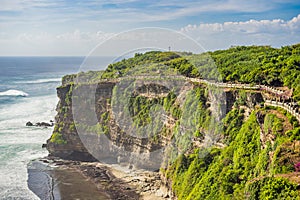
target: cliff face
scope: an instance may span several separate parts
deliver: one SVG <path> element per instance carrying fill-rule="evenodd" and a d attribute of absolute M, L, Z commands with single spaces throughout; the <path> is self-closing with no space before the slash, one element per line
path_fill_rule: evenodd
<path fill-rule="evenodd" d="M 66 85 L 61 87 L 57 88 L 57 96 L 59 97 L 59 101 L 56 109 L 57 113 L 55 119 L 56 123 L 53 134 L 50 139 L 47 140 L 47 149 L 52 156 L 60 157 L 64 159 L 78 160 L 85 161 L 94 161 L 95 159 L 87 150 L 84 146 L 76 130 L 74 123 L 72 111 L 71 97 L 72 91 L 72 85 Z"/>
<path fill-rule="evenodd" d="M 207 90 L 206 85 L 194 85 L 191 83 L 182 83 L 176 85 L 181 85 L 173 99 L 167 94 L 171 92 L 165 84 L 160 84 L 144 81 L 139 81 L 135 82 L 135 86 L 126 96 L 118 95 L 114 98 L 113 93 L 117 94 L 118 92 L 125 93 L 129 86 L 123 88 L 116 82 L 110 82 L 108 81 L 95 84 L 79 84 L 77 85 L 65 83 L 57 89 L 57 94 L 60 99 L 57 108 L 56 125 L 52 136 L 47 142 L 47 149 L 51 155 L 67 159 L 86 161 L 98 160 L 110 163 L 126 163 L 138 167 L 150 169 L 159 169 L 164 159 L 166 151 L 165 147 L 174 142 L 173 138 L 176 131 L 176 123 L 184 124 L 179 118 L 183 118 L 184 112 L 180 110 L 184 108 L 193 109 L 190 105 L 184 105 L 181 101 L 186 101 L 186 96 L 188 91 L 198 89 Z M 202 108 L 212 113 L 214 108 L 218 108 L 217 111 L 223 117 L 234 107 L 234 103 L 240 98 L 245 108 L 252 109 L 264 100 L 260 93 L 240 93 L 231 89 L 230 91 L 222 91 L 222 95 L 223 100 L 217 99 L 221 97 L 209 91 L 201 97 L 197 97 L 196 101 L 203 101 L 207 106 Z M 140 126 L 150 128 L 150 133 L 152 129 L 146 120 L 156 120 L 154 118 L 161 122 L 161 128 L 150 136 L 138 134 L 144 134 L 147 130 L 135 128 Z M 150 109 L 156 105 L 167 111 L 161 117 L 155 116 L 151 118 L 150 114 L 143 111 L 143 109 Z M 185 147 L 187 152 L 193 148 L 195 142 L 200 140 L 191 132 L 189 139 L 191 146 Z M 122 98 L 127 98 L 130 100 L 122 103 Z M 221 101 L 220 105 L 215 106 L 215 101 Z M 200 141 L 205 137 L 205 133 L 201 133 L 202 135 Z M 199 130 L 204 130 L 205 128 L 199 127 Z M 130 112 L 126 116 L 126 110 Z M 122 111 L 120 104 L 124 107 Z M 146 119 L 143 122 L 142 116 Z M 177 143 L 182 141 L 176 140 Z M 145 105 L 149 107 L 142 107 Z"/>
<path fill-rule="evenodd" d="M 162 139 L 154 141 L 153 139 L 146 137 L 139 137 L 133 133 L 121 129 L 114 118 L 113 111 L 111 104 L 113 88 L 115 87 L 116 82 L 102 82 L 104 83 L 75 85 L 67 84 L 57 88 L 57 94 L 60 100 L 57 107 L 56 125 L 52 136 L 47 142 L 47 149 L 51 155 L 67 159 L 86 161 L 98 160 L 110 163 L 121 163 L 132 164 L 138 167 L 145 167 L 149 169 L 157 169 L 160 167 L 155 163 L 148 162 L 156 157 L 161 161 L 161 151 L 155 151 L 162 147 L 166 141 Z M 166 88 L 156 85 L 147 85 L 144 87 L 138 87 L 132 93 L 133 97 L 149 95 L 149 98 L 155 98 L 165 93 Z"/>

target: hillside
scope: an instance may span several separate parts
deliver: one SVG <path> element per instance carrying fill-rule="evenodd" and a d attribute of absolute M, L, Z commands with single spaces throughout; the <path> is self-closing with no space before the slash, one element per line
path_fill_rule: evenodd
<path fill-rule="evenodd" d="M 299 199 L 299 180 L 294 172 L 294 164 L 300 163 L 300 112 L 299 108 L 300 98 L 300 44 L 277 49 L 267 46 L 233 47 L 227 50 L 223 50 L 196 55 L 191 53 L 169 52 L 149 52 L 142 54 L 138 53 L 134 57 L 111 64 L 104 71 L 80 73 L 76 75 L 68 75 L 63 78 L 62 85 L 56 90 L 60 99 L 57 109 L 56 124 L 53 134 L 47 142 L 47 148 L 52 155 L 67 159 L 91 161 L 96 160 L 103 162 L 125 164 L 131 167 L 152 170 L 160 170 L 163 186 L 169 189 L 169 197 L 180 199 Z"/>

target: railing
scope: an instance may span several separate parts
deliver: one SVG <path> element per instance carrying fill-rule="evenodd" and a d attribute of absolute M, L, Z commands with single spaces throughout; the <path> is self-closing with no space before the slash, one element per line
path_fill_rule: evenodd
<path fill-rule="evenodd" d="M 190 81 L 194 82 L 205 83 L 209 85 L 213 85 L 217 87 L 228 88 L 244 89 L 259 90 L 263 90 L 269 93 L 271 93 L 279 96 L 282 97 L 287 100 L 291 98 L 290 97 L 286 95 L 284 91 L 268 86 L 264 85 L 254 85 L 254 86 L 247 84 L 235 84 L 227 83 L 211 82 L 206 80 L 193 78 L 188 78 Z M 298 106 L 292 105 L 291 103 L 287 103 L 279 101 L 266 100 L 264 105 L 270 105 L 283 108 L 296 117 L 296 118 L 300 123 L 300 107 Z"/>
<path fill-rule="evenodd" d="M 213 85 L 218 87 L 227 88 L 245 89 L 258 90 L 264 90 L 270 93 L 276 94 L 279 95 L 283 95 L 285 92 L 281 90 L 269 86 L 263 85 L 259 85 L 241 84 L 230 83 L 214 82 L 202 79 L 192 78 L 187 78 L 187 80 L 189 80 L 193 82 L 204 83 L 208 84 L 209 85 Z"/>
<path fill-rule="evenodd" d="M 269 100 L 266 100 L 265 103 L 265 105 L 276 106 L 276 107 L 280 107 L 284 109 L 290 113 L 297 118 L 297 119 L 300 123 L 300 113 L 299 108 L 295 108 L 295 107 L 288 103 L 281 102 Z"/>
<path fill-rule="evenodd" d="M 286 95 L 284 91 L 269 86 L 263 85 L 238 84 L 234 83 L 225 83 L 212 81 L 196 78 L 191 78 L 183 76 L 176 75 L 172 76 L 133 76 L 123 77 L 111 79 L 104 79 L 100 82 L 104 82 L 108 81 L 113 82 L 119 82 L 122 80 L 126 80 L 135 79 L 139 80 L 152 79 L 163 79 L 184 80 L 193 82 L 202 83 L 212 86 L 223 88 L 248 89 L 246 90 L 262 90 L 268 93 L 273 94 L 287 100 L 291 98 L 290 97 Z M 265 100 L 265 105 L 269 105 L 283 108 L 296 117 L 299 122 L 300 122 L 300 110 L 299 105 L 296 109 L 296 107 L 291 105 L 291 103 L 287 103 L 279 101 Z"/>
<path fill-rule="evenodd" d="M 262 85 L 260 85 L 261 89 L 263 89 L 272 93 L 279 95 L 283 95 L 285 92 L 281 90 L 268 86 Z"/>

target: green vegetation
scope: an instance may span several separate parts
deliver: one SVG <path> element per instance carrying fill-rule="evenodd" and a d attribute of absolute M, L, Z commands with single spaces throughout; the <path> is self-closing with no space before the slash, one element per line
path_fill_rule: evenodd
<path fill-rule="evenodd" d="M 126 122 L 129 118 L 134 128 L 134 134 L 140 136 L 146 133 L 148 138 L 157 139 L 158 134 L 163 134 L 167 127 L 163 127 L 163 122 L 165 119 L 164 115 L 169 116 L 177 120 L 181 117 L 182 112 L 178 105 L 175 103 L 176 97 L 175 93 L 171 91 L 167 96 L 163 97 L 148 98 L 137 94 L 133 95 L 130 91 L 134 91 L 133 86 L 127 86 L 125 91 L 120 88 L 116 86 L 114 89 L 114 96 L 112 100 L 112 107 L 116 112 L 121 114 L 119 117 L 121 121 L 125 118 Z M 153 112 L 155 114 L 159 113 L 161 114 L 153 116 Z"/>
<path fill-rule="evenodd" d="M 162 67 L 165 61 L 166 62 L 175 58 L 177 58 L 180 56 L 177 54 L 172 52 L 168 52 L 150 51 L 152 52 L 147 52 L 143 54 L 139 53 L 135 54 L 134 58 L 124 59 L 122 61 L 114 63 L 115 64 L 110 64 L 104 72 L 102 76 L 102 78 L 115 78 L 127 75 L 137 75 L 141 74 L 141 69 L 143 72 L 143 68 L 147 68 L 147 74 L 153 71 L 155 72 L 160 69 L 167 69 Z M 162 65 L 157 65 L 159 63 Z M 155 74 L 158 75 L 158 73 Z M 157 68 L 154 67 L 159 67 Z"/>
<path fill-rule="evenodd" d="M 249 184 L 247 187 L 247 192 L 246 194 L 247 198 L 252 200 L 259 199 L 267 199 L 271 200 L 276 199 L 276 200 L 287 199 L 295 199 L 299 200 L 300 199 L 299 192 L 297 192 L 297 185 L 289 182 L 285 179 L 281 178 L 269 177 L 267 177 Z"/>
<path fill-rule="evenodd" d="M 293 98 L 299 102 L 300 100 L 300 44 L 290 46 L 286 46 L 279 49 L 276 49 L 269 46 L 243 46 L 233 47 L 227 50 L 221 50 L 209 53 L 214 61 L 223 80 L 233 82 L 249 83 L 262 84 L 274 86 L 288 86 L 289 88 L 293 88 Z"/>
<path fill-rule="evenodd" d="M 65 141 L 61 133 L 57 132 L 53 132 L 53 133 L 50 139 L 51 142 L 57 144 L 67 144 L 67 143 L 66 139 Z"/>
<path fill-rule="evenodd" d="M 278 134 L 282 134 L 283 128 L 283 123 L 282 119 L 278 118 L 275 114 L 267 114 L 265 117 L 264 127 L 263 128 L 265 133 L 269 133 L 270 132 L 274 134 L 274 136 L 278 136 Z"/>
<path fill-rule="evenodd" d="M 103 73 L 103 71 L 90 71 L 86 72 L 81 72 L 77 74 L 66 75 L 63 77 L 62 78 L 62 87 L 68 85 L 78 84 L 83 83 L 96 83 L 100 80 Z"/>
<path fill-rule="evenodd" d="M 70 125 L 69 128 L 70 131 L 73 131 L 76 125 L 76 130 L 81 133 L 98 134 L 98 135 L 105 134 L 109 134 L 109 123 L 110 117 L 109 112 L 104 112 L 100 114 L 99 122 L 95 124 L 87 124 L 84 122 L 77 122 Z"/>
<path fill-rule="evenodd" d="M 196 149 L 193 154 L 182 155 L 177 158 L 175 162 L 171 163 L 165 172 L 167 178 L 171 180 L 173 189 L 178 199 L 263 199 L 297 199 L 300 194 L 297 190 L 296 185 L 284 179 L 276 177 L 270 177 L 274 174 L 283 173 L 288 173 L 294 171 L 293 166 L 290 160 L 290 155 L 285 153 L 290 151 L 293 155 L 293 150 L 287 147 L 291 135 L 299 134 L 299 128 L 289 131 L 287 135 L 283 134 L 283 120 L 275 115 L 268 112 L 268 109 L 264 109 L 254 112 L 243 122 L 244 115 L 242 109 L 235 108 L 228 113 L 224 119 L 224 133 L 227 146 L 221 149 L 212 148 L 208 149 Z M 266 135 L 270 134 L 274 136 L 275 140 L 272 145 L 269 140 L 262 143 L 260 135 L 261 130 L 256 118 L 256 112 L 266 113 L 264 119 L 263 129 Z M 297 139 L 297 137 L 292 137 L 291 140 Z M 205 155 L 202 151 L 206 151 Z"/>
<path fill-rule="evenodd" d="M 286 135 L 289 136 L 291 141 L 298 140 L 300 140 L 300 127 L 295 128 L 294 130 L 290 130 L 286 132 Z"/>
<path fill-rule="evenodd" d="M 107 125 L 98 123 L 94 125 L 89 125 L 81 123 L 76 123 L 76 127 L 79 132 L 89 133 L 92 134 L 96 134 L 100 135 L 103 134 L 107 134 L 109 133 L 109 129 Z"/>
<path fill-rule="evenodd" d="M 236 136 L 243 123 L 244 115 L 241 110 L 235 108 L 229 112 L 225 117 L 223 120 L 224 129 L 225 129 L 224 133 L 226 137 L 226 144 L 228 144 L 233 141 L 233 140 Z"/>

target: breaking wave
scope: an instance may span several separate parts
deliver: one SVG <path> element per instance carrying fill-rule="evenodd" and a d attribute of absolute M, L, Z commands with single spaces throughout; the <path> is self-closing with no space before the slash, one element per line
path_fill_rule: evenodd
<path fill-rule="evenodd" d="M 60 82 L 61 80 L 61 78 L 51 78 L 47 79 L 39 79 L 35 80 L 21 81 L 15 82 L 18 83 L 33 84 L 47 83 L 54 82 Z"/>
<path fill-rule="evenodd" d="M 6 90 L 8 91 L 0 92 L 0 96 L 18 96 L 25 97 L 29 96 L 29 94 L 25 92 L 18 90 Z"/>

